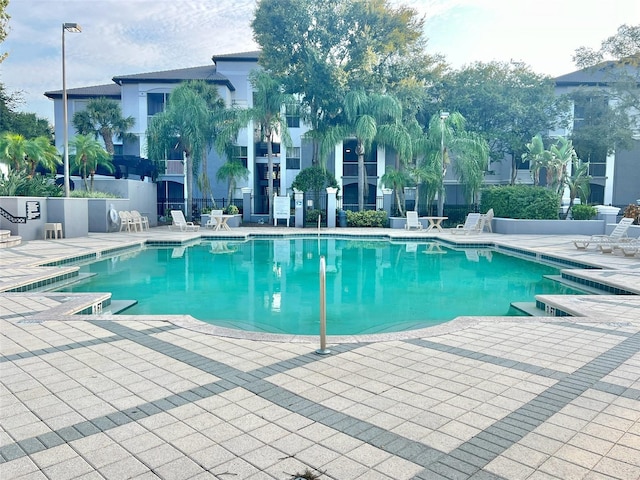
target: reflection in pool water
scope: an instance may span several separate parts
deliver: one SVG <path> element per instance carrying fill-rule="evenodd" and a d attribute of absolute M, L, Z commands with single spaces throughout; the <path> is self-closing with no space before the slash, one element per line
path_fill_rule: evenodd
<path fill-rule="evenodd" d="M 388 332 L 427 327 L 465 315 L 517 315 L 510 307 L 511 302 L 533 302 L 536 294 L 580 293 L 542 277 L 559 273 L 557 268 L 484 249 L 454 250 L 432 242 L 409 243 L 378 240 L 354 240 L 319 238 L 289 238 L 285 239 L 256 239 L 244 242 L 226 241 L 206 241 L 194 246 L 170 248 L 149 248 L 84 266 L 81 270 L 98 274 L 86 282 L 70 287 L 66 291 L 109 291 L 115 300 L 134 299 L 140 302 L 126 314 L 187 314 L 213 324 L 246 330 L 298 334 L 317 334 L 319 321 L 319 256 L 325 256 L 327 267 L 327 334 L 332 335 Z"/>

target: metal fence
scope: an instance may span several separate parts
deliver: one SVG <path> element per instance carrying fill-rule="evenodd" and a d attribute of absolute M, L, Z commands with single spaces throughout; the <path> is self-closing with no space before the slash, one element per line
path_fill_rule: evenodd
<path fill-rule="evenodd" d="M 194 198 L 192 204 L 192 217 L 199 217 L 203 209 L 222 209 L 229 205 L 229 199 L 225 198 L 216 199 L 206 198 Z M 166 217 L 171 210 L 179 210 L 184 211 L 185 207 L 185 198 L 169 198 L 157 203 L 157 213 L 159 217 Z M 237 206 L 241 214 L 243 210 L 243 199 L 232 199 L 231 203 Z"/>

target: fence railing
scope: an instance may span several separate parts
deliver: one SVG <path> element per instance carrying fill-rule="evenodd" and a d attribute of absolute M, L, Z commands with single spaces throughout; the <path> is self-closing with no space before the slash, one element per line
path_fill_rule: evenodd
<path fill-rule="evenodd" d="M 222 209 L 228 206 L 230 203 L 229 199 L 225 198 L 216 199 L 206 198 L 194 198 L 192 204 L 192 216 L 196 217 L 200 216 L 202 210 L 206 208 L 213 209 Z M 171 210 L 179 210 L 184 211 L 185 207 L 185 199 L 177 197 L 175 198 L 169 198 L 157 203 L 157 214 L 161 217 L 166 217 Z M 232 199 L 231 203 L 237 206 L 241 214 L 243 209 L 243 199 Z"/>

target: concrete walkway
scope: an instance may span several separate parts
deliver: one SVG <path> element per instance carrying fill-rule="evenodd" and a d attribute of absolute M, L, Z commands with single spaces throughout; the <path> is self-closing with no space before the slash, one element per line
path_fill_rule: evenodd
<path fill-rule="evenodd" d="M 640 286 L 640 258 L 575 250 L 567 237 L 484 235 L 460 238 L 447 232 L 432 236 L 447 241 L 491 244 L 530 255 L 563 259 L 570 270 L 572 261 L 606 268 L 599 270 L 574 270 L 576 278 L 626 291 L 627 295 L 548 296 L 538 299 L 552 311 L 577 315 L 570 317 L 464 317 L 439 327 L 400 334 L 331 339 L 331 355 L 315 355 L 318 345 L 297 337 L 260 337 L 212 328 L 185 316 L 86 315 L 103 303 L 105 293 L 76 295 L 33 291 L 29 285 L 71 275 L 75 267 L 64 265 L 65 258 L 110 254 L 152 238 L 167 241 L 198 237 L 158 228 L 143 234 L 120 233 L 92 235 L 86 238 L 31 242 L 0 252 L 0 292 L 0 310 L 0 479 L 292 479 L 308 470 L 323 479 L 349 480 L 382 479 L 640 479 Z M 338 229 L 335 233 L 391 235 L 395 238 L 416 238 L 416 232 Z M 255 230 L 261 234 L 310 231 L 262 228 Z M 239 228 L 232 235 L 246 235 L 251 230 Z M 58 266 L 35 266 L 60 261 Z"/>

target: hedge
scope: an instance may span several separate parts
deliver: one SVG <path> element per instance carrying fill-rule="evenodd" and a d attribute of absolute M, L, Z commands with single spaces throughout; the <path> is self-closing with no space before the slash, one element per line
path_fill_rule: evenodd
<path fill-rule="evenodd" d="M 387 212 L 382 210 L 374 211 L 376 210 L 370 210 L 355 212 L 347 210 L 346 213 L 348 227 L 384 227 L 388 226 Z"/>
<path fill-rule="evenodd" d="M 481 211 L 485 212 L 492 208 L 496 217 L 519 219 L 558 219 L 558 215 L 561 201 L 560 195 L 546 188 L 523 185 L 492 187 L 483 190 L 481 200 Z"/>

